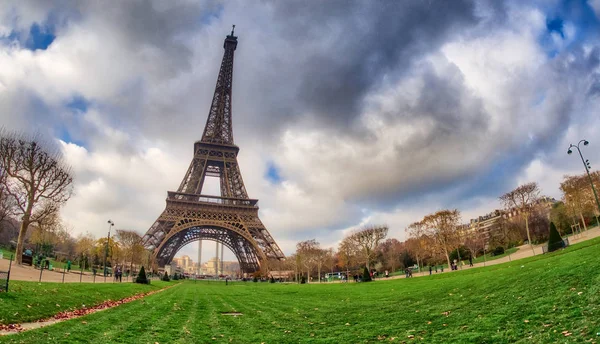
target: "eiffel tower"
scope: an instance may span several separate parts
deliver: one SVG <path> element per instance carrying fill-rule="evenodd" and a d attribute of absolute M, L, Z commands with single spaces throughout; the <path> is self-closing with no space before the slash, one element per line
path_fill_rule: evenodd
<path fill-rule="evenodd" d="M 170 263 L 177 252 L 188 243 L 200 240 L 212 240 L 227 247 L 235 254 L 242 272 L 251 273 L 259 270 L 267 260 L 283 260 L 285 256 L 259 218 L 258 213 L 257 199 L 250 199 L 245 188 L 237 159 L 239 147 L 234 144 L 232 122 L 232 81 L 234 54 L 238 42 L 233 29 L 224 42 L 224 54 L 205 128 L 201 140 L 194 143 L 194 157 L 177 191 L 169 191 L 166 201 L 166 208 L 143 237 L 144 246 L 153 250 L 155 263 L 162 267 Z M 221 197 L 201 194 L 206 176 L 219 177 Z"/>

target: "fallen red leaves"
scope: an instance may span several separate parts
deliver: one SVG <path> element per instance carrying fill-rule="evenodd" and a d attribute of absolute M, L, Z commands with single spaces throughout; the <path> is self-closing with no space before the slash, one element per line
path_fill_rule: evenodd
<path fill-rule="evenodd" d="M 9 325 L 0 324 L 0 331 L 13 332 L 19 332 L 23 330 L 20 324 L 7 324 Z"/>
<path fill-rule="evenodd" d="M 63 311 L 49 318 L 41 319 L 35 322 L 41 323 L 52 321 L 54 324 L 57 320 L 62 321 L 72 319 L 114 307 L 137 300 L 155 293 L 168 289 L 173 286 L 169 286 L 169 287 L 145 293 L 138 294 L 115 301 L 111 300 L 107 300 L 100 304 L 92 307 L 84 307 L 80 309 L 69 311 Z M 21 324 L 10 324 L 6 325 L 0 324 L 0 332 L 21 332 L 25 330 Z M 82 321 L 84 325 L 88 322 Z"/>

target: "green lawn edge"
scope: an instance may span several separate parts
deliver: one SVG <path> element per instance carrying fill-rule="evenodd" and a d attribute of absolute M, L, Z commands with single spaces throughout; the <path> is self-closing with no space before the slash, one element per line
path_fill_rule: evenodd
<path fill-rule="evenodd" d="M 51 317 L 63 311 L 92 307 L 108 300 L 118 300 L 133 295 L 161 289 L 173 283 L 154 281 L 149 286 L 130 282 L 124 283 L 104 283 L 100 284 L 86 283 L 64 283 L 17 281 L 10 281 L 9 293 L 0 293 L 0 324 L 9 324 L 31 322 Z"/>

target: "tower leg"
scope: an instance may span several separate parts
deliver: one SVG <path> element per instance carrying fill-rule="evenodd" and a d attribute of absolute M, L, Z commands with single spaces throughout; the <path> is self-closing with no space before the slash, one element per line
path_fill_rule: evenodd
<path fill-rule="evenodd" d="M 222 243 L 221 245 L 221 251 L 220 268 L 220 274 L 223 274 L 223 254 L 224 248 Z"/>
<path fill-rule="evenodd" d="M 198 258 L 197 265 L 198 263 L 197 270 L 197 274 L 200 275 L 201 271 L 201 266 L 202 248 L 202 240 L 199 240 L 198 249 Z"/>
<path fill-rule="evenodd" d="M 214 265 L 215 270 L 215 274 L 218 278 L 218 267 L 219 249 L 219 244 L 220 243 L 216 242 L 216 248 L 215 263 L 215 267 Z"/>

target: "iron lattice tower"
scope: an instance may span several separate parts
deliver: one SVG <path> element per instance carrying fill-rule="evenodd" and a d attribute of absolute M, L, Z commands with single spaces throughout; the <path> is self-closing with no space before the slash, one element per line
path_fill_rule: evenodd
<path fill-rule="evenodd" d="M 213 240 L 226 246 L 236 255 L 242 272 L 251 273 L 259 270 L 264 262 L 271 259 L 280 260 L 286 258 L 258 216 L 258 200 L 249 198 L 241 175 L 237 158 L 239 147 L 234 144 L 232 121 L 232 83 L 234 52 L 237 46 L 237 39 L 233 30 L 224 41 L 224 54 L 204 132 L 200 141 L 195 142 L 193 159 L 177 191 L 169 191 L 166 201 L 166 208 L 143 237 L 145 246 L 154 250 L 154 258 L 159 267 L 170 263 L 179 249 L 191 242 L 199 240 Z M 206 176 L 219 177 L 221 196 L 210 196 L 201 194 Z"/>

